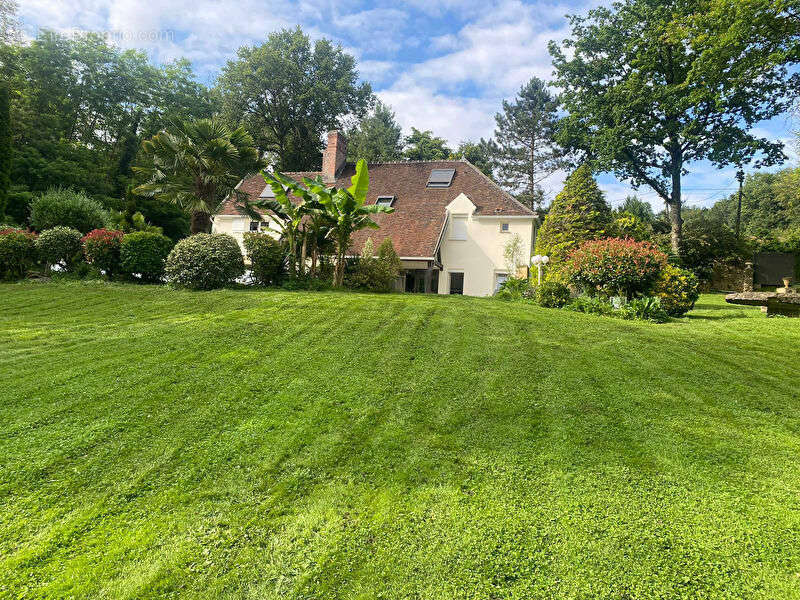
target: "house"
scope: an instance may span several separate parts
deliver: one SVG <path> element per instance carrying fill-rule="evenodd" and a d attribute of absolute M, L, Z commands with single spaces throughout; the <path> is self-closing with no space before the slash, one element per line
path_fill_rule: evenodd
<path fill-rule="evenodd" d="M 439 161 L 372 163 L 368 165 L 370 182 L 367 203 L 379 203 L 394 207 L 394 213 L 374 215 L 380 230 L 365 229 L 354 235 L 351 253 L 358 254 L 369 236 L 376 249 L 386 236 L 391 239 L 403 267 L 399 289 L 414 292 L 481 296 L 492 295 L 509 274 L 503 250 L 515 234 L 519 236 L 525 260 L 531 255 L 536 214 L 504 191 L 468 161 Z M 355 166 L 346 162 L 346 140 L 337 132 L 329 132 L 321 172 L 293 172 L 284 174 L 295 179 L 320 176 L 327 182 L 338 187 L 349 187 Z M 245 231 L 272 231 L 269 214 L 264 214 L 260 222 L 242 214 L 233 201 L 227 201 L 213 220 L 213 232 L 229 233 L 241 242 Z M 248 194 L 252 201 L 271 196 L 272 192 L 259 173 L 242 181 L 238 189 Z"/>

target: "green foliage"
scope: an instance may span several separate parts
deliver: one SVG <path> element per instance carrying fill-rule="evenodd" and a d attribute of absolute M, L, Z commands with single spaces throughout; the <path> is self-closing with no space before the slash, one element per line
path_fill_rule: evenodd
<path fill-rule="evenodd" d="M 400 272 L 401 263 L 389 238 L 385 238 L 379 247 L 377 258 L 374 254 L 372 239 L 368 237 L 360 256 L 354 264 L 352 269 L 346 276 L 345 285 L 354 289 L 360 289 L 369 291 L 385 293 L 393 291 Z"/>
<path fill-rule="evenodd" d="M 669 316 L 662 306 L 659 298 L 648 296 L 629 300 L 620 297 L 610 298 L 605 298 L 585 296 L 581 296 L 567 303 L 565 308 L 572 311 L 619 318 L 627 320 L 638 320 L 662 323 L 668 320 Z"/>
<path fill-rule="evenodd" d="M 500 286 L 494 296 L 495 298 L 508 301 L 513 300 L 531 299 L 535 297 L 535 289 L 533 288 L 529 279 L 513 277 L 509 276 Z"/>
<path fill-rule="evenodd" d="M 157 282 L 163 279 L 166 260 L 174 244 L 172 240 L 160 233 L 149 231 L 137 231 L 124 235 L 121 241 L 120 252 L 120 264 L 123 271 L 132 275 L 139 275 L 144 282 Z"/>
<path fill-rule="evenodd" d="M 124 235 L 122 231 L 101 229 L 95 229 L 82 238 L 84 252 L 87 262 L 103 272 L 110 279 L 120 272 L 120 261 L 121 243 Z"/>
<path fill-rule="evenodd" d="M 497 144 L 493 148 L 498 165 L 499 183 L 511 191 L 519 191 L 518 198 L 532 208 L 540 208 L 545 195 L 541 187 L 542 181 L 557 171 L 566 167 L 564 150 L 555 142 L 558 120 L 558 100 L 549 90 L 547 84 L 535 76 L 521 88 L 513 102 L 503 101 L 502 112 L 495 114 L 496 127 L 494 136 Z"/>
<path fill-rule="evenodd" d="M 641 220 L 633 214 L 615 211 L 609 224 L 607 233 L 610 237 L 625 238 L 629 238 L 638 241 L 646 241 L 652 239 L 652 228 L 648 223 Z"/>
<path fill-rule="evenodd" d="M 570 254 L 566 269 L 570 282 L 590 295 L 600 295 L 604 297 L 619 296 L 630 298 L 648 293 L 667 263 L 667 256 L 649 242 L 636 242 L 630 239 L 608 238 L 585 242 Z"/>
<path fill-rule="evenodd" d="M 202 290 L 207 290 L 222 287 L 231 284 L 245 273 L 245 267 L 241 250 L 235 239 L 228 234 L 213 234 L 199 233 L 178 242 L 168 256 L 165 269 L 166 278 L 173 286 Z"/>
<path fill-rule="evenodd" d="M 545 308 L 561 308 L 567 304 L 570 300 L 571 296 L 569 288 L 562 283 L 554 281 L 546 281 L 535 287 L 535 299 L 536 303 Z"/>
<path fill-rule="evenodd" d="M 230 196 L 244 203 L 246 195 L 235 188 L 243 177 L 260 169 L 263 165 L 250 135 L 241 127 L 231 130 L 218 118 L 178 122 L 170 129 L 159 133 L 142 144 L 142 152 L 150 159 L 148 164 L 133 169 L 148 181 L 134 189 L 137 194 L 154 197 L 166 202 L 171 202 L 192 213 L 191 233 L 208 232 L 211 224 L 210 217 L 216 212 L 223 201 Z"/>
<path fill-rule="evenodd" d="M 218 79 L 218 90 L 223 100 L 224 114 L 229 123 L 242 124 L 253 137 L 260 153 L 269 153 L 275 160 L 277 171 L 295 171 L 314 170 L 320 168 L 321 138 L 326 130 L 341 128 L 343 119 L 349 115 L 363 116 L 372 96 L 369 83 L 359 83 L 355 58 L 327 39 L 319 39 L 312 43 L 299 27 L 270 33 L 266 42 L 258 46 L 241 46 L 236 59 L 227 61 Z"/>
<path fill-rule="evenodd" d="M 9 198 L 8 198 L 11 182 L 11 171 L 12 149 L 10 114 L 10 103 L 8 86 L 4 83 L 0 81 L 0 221 L 4 220 Z"/>
<path fill-rule="evenodd" d="M 31 207 L 31 226 L 39 232 L 59 226 L 69 227 L 77 230 L 84 234 L 94 229 L 99 229 L 105 226 L 108 215 L 97 201 L 91 199 L 83 193 L 63 188 L 53 188 L 33 200 Z"/>
<path fill-rule="evenodd" d="M 445 160 L 452 153 L 444 138 L 434 136 L 432 132 L 428 130 L 422 131 L 412 127 L 412 133 L 404 139 L 404 145 L 403 156 L 406 160 L 419 161 L 426 161 Z"/>
<path fill-rule="evenodd" d="M 366 116 L 352 129 L 347 134 L 347 160 L 354 163 L 361 159 L 371 162 L 383 162 L 400 160 L 402 153 L 402 129 L 395 119 L 395 115 L 390 107 L 377 100 L 370 114 Z"/>
<path fill-rule="evenodd" d="M 482 137 L 479 142 L 462 141 L 457 148 L 448 158 L 454 160 L 465 160 L 469 162 L 477 168 L 488 177 L 494 178 L 494 172 L 496 168 L 496 146 L 492 140 L 484 140 Z"/>
<path fill-rule="evenodd" d="M 568 114 L 560 127 L 559 140 L 567 146 L 587 154 L 597 170 L 614 172 L 618 178 L 651 187 L 670 207 L 672 251 L 680 254 L 682 198 L 679 185 L 689 163 L 706 160 L 717 166 L 754 162 L 758 165 L 777 164 L 783 160 L 782 144 L 752 134 L 752 125 L 783 113 L 790 106 L 792 86 L 788 85 L 789 74 L 783 61 L 798 62 L 797 53 L 772 56 L 759 45 L 764 20 L 759 19 L 747 27 L 728 27 L 747 22 L 737 17 L 733 5 L 747 3 L 731 0 L 725 10 L 709 11 L 708 2 L 677 2 L 670 0 L 623 0 L 610 6 L 592 9 L 584 16 L 570 16 L 571 37 L 561 46 L 551 41 L 550 48 L 556 72 L 555 84 L 562 89 L 561 100 Z M 717 14 L 711 22 L 702 21 L 705 13 Z M 765 14 L 776 10 L 761 1 Z"/>
<path fill-rule="evenodd" d="M 48 265 L 60 265 L 71 271 L 76 264 L 82 261 L 82 235 L 80 231 L 69 227 L 57 226 L 41 232 L 36 241 L 36 248 L 39 260 Z"/>
<path fill-rule="evenodd" d="M 686 211 L 681 248 L 680 264 L 684 267 L 690 269 L 702 280 L 710 280 L 715 262 L 722 261 L 733 263 L 740 263 L 752 255 L 752 249 L 745 240 L 737 240 L 734 231 L 717 218 L 706 209 L 692 209 Z"/>
<path fill-rule="evenodd" d="M 603 236 L 610 220 L 610 209 L 588 166 L 584 164 L 572 173 L 566 180 L 564 189 L 556 196 L 537 235 L 536 242 L 536 253 L 550 257 L 550 271 L 559 271 L 564 265 L 567 255 L 582 243 Z"/>
<path fill-rule="evenodd" d="M 257 285 L 276 285 L 280 284 L 285 275 L 287 259 L 287 248 L 285 244 L 278 241 L 267 233 L 247 232 L 244 236 L 244 244 L 247 255 L 250 261 L 250 268 L 253 280 Z"/>
<path fill-rule="evenodd" d="M 655 284 L 653 291 L 654 296 L 660 299 L 661 305 L 668 315 L 675 317 L 682 316 L 693 308 L 699 296 L 698 279 L 691 271 L 679 268 L 673 265 L 666 265 Z"/>
<path fill-rule="evenodd" d="M 81 190 L 98 201 L 118 203 L 131 174 L 129 166 L 141 140 L 159 131 L 171 120 L 179 116 L 206 117 L 215 112 L 214 102 L 205 86 L 197 82 L 188 61 L 182 60 L 156 67 L 149 63 L 145 54 L 135 50 L 124 50 L 98 34 L 70 35 L 41 30 L 32 42 L 15 47 L 16 68 L 9 80 L 12 89 L 11 120 L 13 139 L 25 141 L 15 146 L 12 153 L 12 182 L 24 191 L 36 193 L 58 186 Z M 108 208 L 120 208 L 109 203 Z"/>
<path fill-rule="evenodd" d="M 630 195 L 625 198 L 623 203 L 615 210 L 615 214 L 627 214 L 632 215 L 647 225 L 651 225 L 655 222 L 656 218 L 650 203 L 640 199 L 635 195 Z"/>
<path fill-rule="evenodd" d="M 8 228 L 10 229 L 0 229 L 0 280 L 8 281 L 23 278 L 29 269 L 36 261 L 35 234 L 22 230 Z"/>

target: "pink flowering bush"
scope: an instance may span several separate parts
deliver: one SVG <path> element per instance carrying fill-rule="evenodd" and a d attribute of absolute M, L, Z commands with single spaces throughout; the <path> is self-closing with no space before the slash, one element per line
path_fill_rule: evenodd
<path fill-rule="evenodd" d="M 82 239 L 85 254 L 87 261 L 99 269 L 103 270 L 109 278 L 119 271 L 121 258 L 120 257 L 121 244 L 124 233 L 117 230 L 95 229 L 86 234 Z"/>
<path fill-rule="evenodd" d="M 587 294 L 607 297 L 622 296 L 629 299 L 649 292 L 667 264 L 667 256 L 648 242 L 638 242 L 631 239 L 607 238 L 585 242 L 570 254 L 567 261 L 566 268 L 570 283 L 584 290 Z"/>

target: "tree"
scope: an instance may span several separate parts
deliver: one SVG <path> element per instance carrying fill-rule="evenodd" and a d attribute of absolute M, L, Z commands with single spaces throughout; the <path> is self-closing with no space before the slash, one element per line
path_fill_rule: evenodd
<path fill-rule="evenodd" d="M 402 131 L 395 119 L 395 115 L 389 107 L 378 100 L 371 113 L 360 121 L 358 125 L 350 130 L 347 135 L 348 142 L 347 146 L 348 156 L 348 161 L 354 163 L 361 159 L 371 162 L 383 162 L 400 160 L 402 156 Z"/>
<path fill-rule="evenodd" d="M 319 168 L 323 134 L 326 130 L 341 128 L 343 118 L 348 115 L 363 116 L 371 97 L 371 87 L 366 83 L 359 84 L 355 58 L 327 39 L 317 40 L 313 45 L 299 27 L 271 33 L 264 44 L 252 47 L 244 46 L 239 49 L 235 60 L 228 61 L 218 80 L 218 90 L 222 97 L 224 114 L 231 123 L 243 123 L 254 139 L 261 154 L 270 153 L 276 158 L 275 168 L 280 171 L 314 170 Z"/>
<path fill-rule="evenodd" d="M 545 195 L 540 184 L 555 172 L 565 167 L 564 150 L 554 141 L 558 122 L 558 101 L 549 91 L 545 82 L 535 77 L 522 87 L 513 102 L 503 101 L 502 112 L 495 115 L 496 157 L 501 185 L 518 193 L 518 199 L 534 209 L 540 208 Z"/>
<path fill-rule="evenodd" d="M 0 0 L 0 44 L 14 44 L 19 42 L 21 37 L 20 32 L 19 22 L 17 18 L 18 3 L 14 0 Z"/>
<path fill-rule="evenodd" d="M 644 223 L 651 225 L 655 222 L 656 218 L 651 206 L 649 203 L 640 199 L 635 195 L 629 195 L 621 205 L 617 208 L 615 212 L 622 213 L 626 213 L 634 216 Z"/>
<path fill-rule="evenodd" d="M 715 4 L 717 0 L 686 2 L 682 0 L 623 0 L 612 7 L 590 10 L 587 17 L 571 16 L 572 37 L 561 46 L 550 43 L 556 74 L 556 85 L 563 89 L 562 102 L 569 114 L 560 128 L 559 140 L 571 148 L 582 151 L 596 170 L 613 172 L 620 178 L 651 187 L 667 204 L 671 225 L 671 246 L 673 253 L 680 254 L 681 238 L 682 178 L 691 162 L 707 159 L 717 166 L 754 162 L 756 167 L 782 161 L 782 145 L 751 134 L 753 124 L 781 113 L 787 106 L 787 79 L 784 65 L 758 59 L 759 52 L 751 53 L 748 29 L 734 29 L 722 36 L 733 35 L 725 53 L 708 40 L 702 40 L 694 23 L 703 10 Z M 729 20 L 722 10 L 714 26 L 719 34 Z"/>
<path fill-rule="evenodd" d="M 393 208 L 377 204 L 365 205 L 369 184 L 368 168 L 365 160 L 359 160 L 349 188 L 341 189 L 330 187 L 319 177 L 312 179 L 306 177 L 299 183 L 278 173 L 265 174 L 265 178 L 270 185 L 275 195 L 275 202 L 269 201 L 260 204 L 268 209 L 276 205 L 279 209 L 288 208 L 288 204 L 292 204 L 288 193 L 300 200 L 298 206 L 315 209 L 318 204 L 323 207 L 328 219 L 331 237 L 336 243 L 337 262 L 335 267 L 333 285 L 339 287 L 343 284 L 346 253 L 350 249 L 352 234 L 367 227 L 377 229 L 378 225 L 371 218 L 373 214 L 394 212 Z"/>
<path fill-rule="evenodd" d="M 611 212 L 602 192 L 593 178 L 589 165 L 583 164 L 566 179 L 564 189 L 557 195 L 552 204 L 536 239 L 536 253 L 550 256 L 550 264 L 557 271 L 561 268 L 570 251 L 578 247 L 581 243 L 602 237 L 609 222 Z"/>
<path fill-rule="evenodd" d="M 404 139 L 405 148 L 403 152 L 403 156 L 406 160 L 423 161 L 445 160 L 451 154 L 451 150 L 448 148 L 444 139 L 433 135 L 432 131 L 428 130 L 422 131 L 412 127 L 412 133 Z"/>
<path fill-rule="evenodd" d="M 134 189 L 136 193 L 175 203 L 191 213 L 191 233 L 209 232 L 211 215 L 217 211 L 220 204 L 230 195 L 238 196 L 237 184 L 243 177 L 260 169 L 262 165 L 252 139 L 241 126 L 232 131 L 220 120 L 215 118 L 179 122 L 170 130 L 163 131 L 143 143 L 142 151 L 150 158 L 150 164 L 135 169 L 148 181 Z"/>
<path fill-rule="evenodd" d="M 494 158 L 495 154 L 495 144 L 490 140 L 484 140 L 482 137 L 479 142 L 463 141 L 459 144 L 458 148 L 448 158 L 455 160 L 464 159 L 471 163 L 488 177 L 493 178 L 496 165 Z"/>
<path fill-rule="evenodd" d="M 4 84 L 0 82 L 0 223 L 4 220 L 11 180 L 10 181 L 11 165 L 11 138 L 9 104 L 9 92 L 8 87 Z"/>

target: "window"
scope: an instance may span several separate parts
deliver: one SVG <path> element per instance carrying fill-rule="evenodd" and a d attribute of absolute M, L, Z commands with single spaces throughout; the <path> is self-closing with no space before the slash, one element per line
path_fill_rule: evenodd
<path fill-rule="evenodd" d="M 501 223 L 501 227 L 500 228 L 501 232 L 505 232 L 506 233 L 510 231 L 510 224 L 507 222 L 503 222 L 505 223 Z"/>
<path fill-rule="evenodd" d="M 387 206 L 391 207 L 395 199 L 395 196 L 378 196 L 376 201 L 376 205 L 383 206 Z"/>
<path fill-rule="evenodd" d="M 259 230 L 259 222 L 257 221 L 250 221 L 249 227 L 249 231 L 254 232 Z"/>
<path fill-rule="evenodd" d="M 455 171 L 455 169 L 433 169 L 427 183 L 427 188 L 446 188 L 450 187 Z"/>
<path fill-rule="evenodd" d="M 467 240 L 467 221 L 466 217 L 453 217 L 451 222 L 450 237 L 451 240 Z"/>
<path fill-rule="evenodd" d="M 269 222 L 267 221 L 261 221 L 260 224 L 260 231 L 264 231 L 268 230 L 269 226 Z"/>
<path fill-rule="evenodd" d="M 504 282 L 505 283 L 508 279 L 508 273 L 496 273 L 495 278 L 495 285 L 494 292 L 497 293 Z"/>
<path fill-rule="evenodd" d="M 260 198 L 275 198 L 275 195 L 270 185 L 268 183 L 260 194 Z"/>
<path fill-rule="evenodd" d="M 451 272 L 450 275 L 450 289 L 449 293 L 451 294 L 463 295 L 464 276 L 463 272 L 459 273 Z"/>

